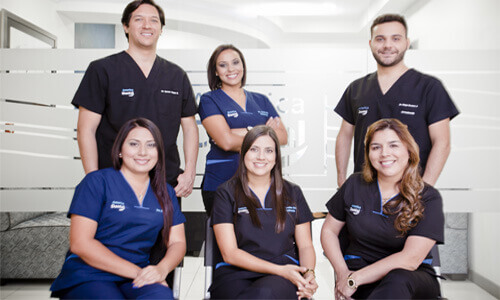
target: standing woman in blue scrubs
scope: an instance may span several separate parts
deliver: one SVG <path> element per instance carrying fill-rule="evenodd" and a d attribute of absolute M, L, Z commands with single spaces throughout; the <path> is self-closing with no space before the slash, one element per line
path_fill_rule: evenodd
<path fill-rule="evenodd" d="M 251 127 L 264 124 L 273 128 L 277 134 L 281 146 L 287 144 L 287 133 L 285 127 L 273 105 L 265 95 L 244 90 L 246 78 L 246 65 L 244 57 L 240 50 L 232 45 L 221 45 L 215 49 L 210 58 L 207 67 L 207 74 L 210 91 L 202 95 L 199 104 L 199 114 L 210 139 L 211 149 L 207 155 L 205 171 L 202 187 L 202 196 L 207 214 L 210 215 L 216 189 L 219 185 L 232 177 L 238 168 L 239 153 L 244 136 Z"/>
<path fill-rule="evenodd" d="M 323 225 L 321 236 L 323 248 L 336 273 L 335 296 L 336 300 L 353 299 L 437 299 L 440 294 L 440 288 L 432 264 L 431 248 L 437 243 L 442 244 L 444 240 L 444 219 L 441 196 L 438 191 L 423 181 L 419 171 L 419 148 L 405 125 L 396 119 L 382 119 L 369 126 L 365 139 L 365 163 L 362 173 L 352 174 L 326 205 L 329 212 Z M 341 248 L 343 240 L 339 240 L 339 233 L 346 226 L 348 234 L 348 245 Z"/>
<path fill-rule="evenodd" d="M 315 264 L 315 254 L 312 242 L 310 222 L 314 219 L 299 186 L 282 179 L 280 146 L 277 135 L 271 127 L 261 125 L 254 128 L 247 133 L 242 144 L 238 170 L 233 178 L 219 186 L 216 193 L 212 214 L 212 223 L 215 235 L 223 260 L 216 264 L 213 282 L 210 289 L 212 299 L 292 299 L 311 298 L 317 289 L 314 270 Z"/>
<path fill-rule="evenodd" d="M 174 188 L 166 183 L 163 144 L 160 131 L 153 122 L 143 118 L 129 120 L 121 127 L 112 149 L 113 168 L 103 169 L 89 173 L 76 188 L 68 214 L 71 218 L 70 237 L 70 248 L 60 274 L 51 287 L 54 296 L 67 299 L 173 299 L 172 291 L 165 282 L 166 275 L 177 266 L 184 256 L 186 249 L 184 226 L 185 219 L 179 208 Z M 149 265 L 150 251 L 161 230 L 167 250 L 166 255 L 157 265 Z"/>

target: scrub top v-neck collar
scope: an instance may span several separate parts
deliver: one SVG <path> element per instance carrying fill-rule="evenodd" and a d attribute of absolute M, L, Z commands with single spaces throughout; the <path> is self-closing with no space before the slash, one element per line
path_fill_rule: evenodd
<path fill-rule="evenodd" d="M 246 91 L 247 90 L 243 90 L 245 94 L 245 107 L 243 107 L 231 97 L 221 88 L 220 90 L 225 97 L 226 97 L 234 103 L 234 105 L 238 107 L 241 111 L 246 112 L 247 112 L 248 96 L 248 95 Z"/>
<path fill-rule="evenodd" d="M 270 203 L 267 203 L 268 197 L 268 196 L 270 189 L 271 185 L 269 185 L 268 189 L 264 197 L 264 201 L 258 197 L 256 193 L 249 187 L 250 190 L 259 202 L 260 206 L 261 207 L 257 209 L 266 209 L 271 207 Z"/>
<path fill-rule="evenodd" d="M 377 181 L 377 188 L 379 196 L 380 209 L 379 211 L 373 210 L 373 213 L 378 214 L 385 217 L 389 217 L 387 215 L 383 213 L 383 206 L 387 203 L 391 201 L 400 195 L 400 193 L 398 193 L 391 197 L 391 198 L 384 202 L 380 188 L 380 186 L 378 180 Z"/>
<path fill-rule="evenodd" d="M 403 77 L 407 76 L 407 74 L 411 73 L 410 71 L 414 70 L 411 68 L 409 68 L 394 82 L 386 92 L 385 95 L 382 91 L 379 80 L 378 79 L 378 74 L 379 73 L 375 72 L 375 77 L 377 89 L 376 88 L 377 93 L 381 99 L 382 98 L 385 97 L 390 94 L 393 89 L 400 81 L 404 80 Z"/>
<path fill-rule="evenodd" d="M 122 51 L 127 55 L 125 55 L 129 61 L 127 62 L 134 66 L 134 68 L 139 75 L 140 73 L 140 77 L 142 80 L 150 82 L 151 81 L 155 78 L 157 74 L 159 69 L 158 64 L 159 64 L 158 59 L 159 59 L 157 55 L 156 54 L 155 59 L 152 67 L 147 77 L 146 76 L 137 63 L 127 51 Z"/>
<path fill-rule="evenodd" d="M 150 190 L 150 179 L 148 179 L 147 188 L 142 198 L 142 203 L 140 200 L 137 196 L 132 187 L 125 177 L 125 176 L 120 169 L 119 173 L 120 172 L 122 178 L 125 182 L 126 184 L 129 188 L 129 193 L 132 193 L 133 197 L 133 199 L 135 199 L 137 203 L 136 203 L 138 207 L 144 207 L 144 203 Z"/>

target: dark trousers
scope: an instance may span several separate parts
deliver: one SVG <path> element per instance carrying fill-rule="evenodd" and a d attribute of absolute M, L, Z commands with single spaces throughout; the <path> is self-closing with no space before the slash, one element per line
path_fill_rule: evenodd
<path fill-rule="evenodd" d="M 436 299 L 441 295 L 439 284 L 436 277 L 425 270 L 421 268 L 414 271 L 410 271 L 402 269 L 395 269 L 390 272 L 381 280 L 374 283 L 365 285 L 358 287 L 357 291 L 351 296 L 355 299 Z"/>
<path fill-rule="evenodd" d="M 58 293 L 61 300 L 62 299 L 173 299 L 173 295 L 171 289 L 161 284 L 155 284 L 144 286 L 140 288 L 133 288 L 131 281 L 120 282 L 104 281 L 89 281 L 91 282 L 86 282 Z"/>
<path fill-rule="evenodd" d="M 228 281 L 226 283 L 218 285 L 219 286 L 211 291 L 211 299 L 297 299 L 297 294 L 296 296 L 297 288 L 293 283 L 282 277 L 275 275 L 264 275 L 259 277 L 246 279 L 236 279 Z"/>

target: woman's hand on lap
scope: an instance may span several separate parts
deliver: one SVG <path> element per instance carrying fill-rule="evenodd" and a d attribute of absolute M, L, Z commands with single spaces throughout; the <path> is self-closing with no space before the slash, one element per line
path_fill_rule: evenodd
<path fill-rule="evenodd" d="M 165 282 L 166 285 L 165 279 L 167 274 L 163 274 L 163 272 L 158 266 L 150 265 L 140 270 L 137 276 L 134 280 L 133 283 L 134 287 L 139 288 L 148 285 L 156 283 L 161 283 Z"/>

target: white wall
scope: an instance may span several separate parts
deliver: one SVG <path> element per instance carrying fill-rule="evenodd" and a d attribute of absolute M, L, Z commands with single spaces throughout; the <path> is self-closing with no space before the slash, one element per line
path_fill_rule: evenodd
<path fill-rule="evenodd" d="M 471 279 L 479 284 L 486 290 L 498 298 L 500 298 L 500 273 L 499 269 L 500 263 L 500 258 L 498 254 L 500 249 L 500 241 L 498 231 L 500 223 L 500 213 L 496 212 L 494 213 L 474 213 L 470 215 L 469 232 L 469 263 L 471 274 Z"/>
<path fill-rule="evenodd" d="M 56 2 L 49 0 L 0 0 L 0 9 L 3 8 L 47 31 L 58 37 L 57 44 L 57 48 L 74 48 L 74 23 L 64 16 L 57 13 L 56 10 Z"/>
<path fill-rule="evenodd" d="M 500 49 L 500 1 L 496 0 L 431 0 L 423 7 L 415 13 L 408 19 L 409 33 L 410 39 L 419 40 L 419 48 L 424 50 L 431 49 L 435 50 L 440 49 L 466 50 L 483 49 Z"/>
<path fill-rule="evenodd" d="M 409 33 L 410 39 L 418 40 L 418 48 L 422 50 L 433 49 L 473 50 L 486 49 L 500 49 L 500 0 L 432 0 L 408 19 Z M 474 281 L 495 296 L 500 298 L 500 260 L 498 254 L 500 247 L 498 229 L 500 225 L 500 213 L 471 213 L 469 227 L 469 267 Z M 491 63 L 499 66 L 499 58 Z"/>

